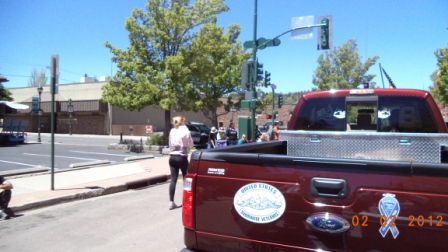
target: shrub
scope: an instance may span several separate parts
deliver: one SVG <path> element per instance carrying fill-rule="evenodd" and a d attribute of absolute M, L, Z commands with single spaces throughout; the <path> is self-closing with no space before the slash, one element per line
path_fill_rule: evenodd
<path fill-rule="evenodd" d="M 168 138 L 160 134 L 155 133 L 151 133 L 148 137 L 146 143 L 148 145 L 162 145 L 164 146 L 168 145 Z"/>

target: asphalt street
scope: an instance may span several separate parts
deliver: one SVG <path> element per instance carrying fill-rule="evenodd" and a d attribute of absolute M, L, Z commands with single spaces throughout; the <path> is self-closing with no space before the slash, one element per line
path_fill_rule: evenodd
<path fill-rule="evenodd" d="M 108 149 L 108 145 L 112 143 L 118 143 L 120 139 L 119 136 L 113 136 L 95 137 L 79 135 L 56 135 L 54 143 L 54 167 L 56 171 L 59 170 L 70 169 L 70 165 L 79 163 L 97 161 L 107 160 L 113 163 L 118 163 L 125 162 L 124 158 L 142 155 L 147 155 L 148 153 L 133 153 L 126 150 Z M 52 164 L 51 145 L 51 139 L 49 134 L 41 135 L 41 143 L 36 143 L 37 135 L 28 136 L 28 140 L 33 144 L 27 144 L 4 146 L 0 146 L 0 171 L 6 171 L 40 167 L 50 169 Z M 141 140 L 146 142 L 146 137 Z M 157 153 L 150 153 L 152 155 L 157 155 Z"/>
<path fill-rule="evenodd" d="M 168 210 L 168 183 L 158 185 L 95 198 L 68 203 L 20 213 L 21 217 L 0 222 L 1 236 L 0 251 L 19 251 L 23 252 L 46 251 L 129 251 L 161 251 L 176 252 L 183 251 L 185 247 L 183 241 L 183 229 L 181 217 L 182 209 Z M 177 204 L 181 205 L 182 193 L 182 181 L 180 180 L 177 185 L 175 200 Z"/>

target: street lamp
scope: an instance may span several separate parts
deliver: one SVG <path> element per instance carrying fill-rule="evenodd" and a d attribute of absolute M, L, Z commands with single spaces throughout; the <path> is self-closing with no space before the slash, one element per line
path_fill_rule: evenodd
<path fill-rule="evenodd" d="M 69 98 L 68 101 L 67 111 L 69 112 L 69 124 L 70 122 L 69 130 L 69 134 L 72 135 L 72 124 L 71 122 L 73 110 L 74 110 L 73 107 L 71 98 Z"/>
<path fill-rule="evenodd" d="M 41 95 L 43 91 L 43 87 L 41 86 L 40 85 L 37 89 L 39 95 L 38 106 L 38 137 L 37 142 L 41 142 L 41 135 L 40 137 L 41 127 L 40 118 L 42 113 L 41 110 Z"/>

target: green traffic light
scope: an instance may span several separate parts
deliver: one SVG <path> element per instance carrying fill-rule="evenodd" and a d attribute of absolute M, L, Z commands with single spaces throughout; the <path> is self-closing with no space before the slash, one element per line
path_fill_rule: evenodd
<path fill-rule="evenodd" d="M 272 75 L 267 71 L 265 71 L 265 87 L 267 87 L 271 84 L 270 82 L 271 80 L 270 76 Z"/>
<path fill-rule="evenodd" d="M 321 50 L 330 49 L 329 40 L 329 19 L 327 18 L 325 18 L 321 20 L 321 24 L 324 24 L 324 26 L 321 26 L 321 38 L 320 36 L 321 42 Z"/>

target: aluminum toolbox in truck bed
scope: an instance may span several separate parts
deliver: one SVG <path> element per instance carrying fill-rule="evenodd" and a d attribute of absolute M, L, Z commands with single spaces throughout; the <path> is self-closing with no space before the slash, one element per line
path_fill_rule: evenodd
<path fill-rule="evenodd" d="M 444 150 L 444 146 L 448 146 L 448 134 L 442 133 L 394 133 L 349 131 L 345 132 L 303 131 L 280 131 L 279 140 L 287 141 L 287 155 L 292 156 L 343 158 L 368 159 L 377 160 L 394 160 L 409 161 L 429 163 L 441 163 L 441 154 Z"/>

